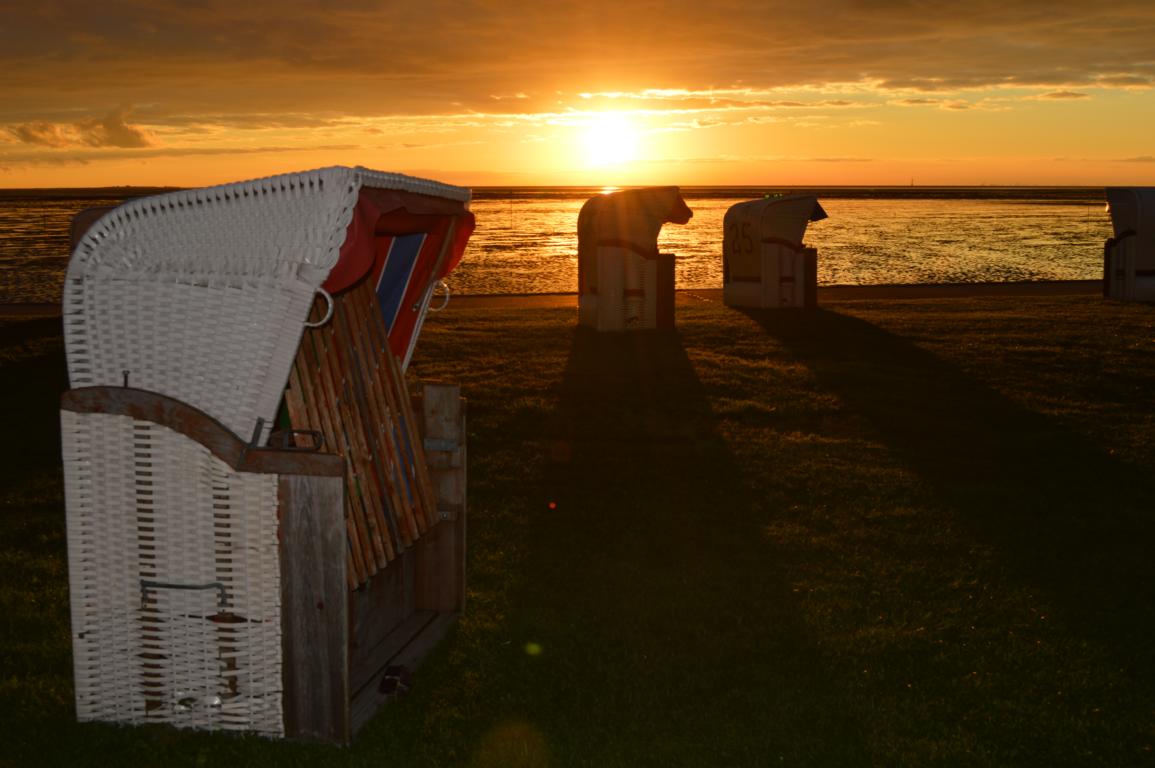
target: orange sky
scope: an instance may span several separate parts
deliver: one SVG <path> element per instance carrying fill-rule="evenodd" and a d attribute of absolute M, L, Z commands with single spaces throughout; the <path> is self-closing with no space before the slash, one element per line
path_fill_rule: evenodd
<path fill-rule="evenodd" d="M 1155 4 L 1149 0 L 1024 2 L 883 0 L 583 2 L 309 0 L 108 0 L 101 2 L 0 3 L 0 187 L 211 184 L 328 165 L 361 165 L 472 186 L 536 184 L 1087 184 L 1155 185 Z"/>

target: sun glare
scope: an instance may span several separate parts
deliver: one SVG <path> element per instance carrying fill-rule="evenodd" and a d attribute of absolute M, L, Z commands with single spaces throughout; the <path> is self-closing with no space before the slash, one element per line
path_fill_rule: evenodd
<path fill-rule="evenodd" d="M 585 134 L 586 159 L 589 166 L 600 167 L 621 165 L 635 159 L 638 140 L 637 130 L 625 114 L 613 112 L 606 112 L 592 115 Z"/>

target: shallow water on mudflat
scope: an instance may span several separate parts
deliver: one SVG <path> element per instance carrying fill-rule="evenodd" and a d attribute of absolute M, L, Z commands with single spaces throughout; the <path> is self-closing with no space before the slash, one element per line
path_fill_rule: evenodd
<path fill-rule="evenodd" d="M 1101 277 L 1103 241 L 1111 235 L 1110 219 L 1101 200 L 958 197 L 914 199 L 819 197 L 830 218 L 810 224 L 804 241 L 819 251 L 819 283 L 856 285 L 1097 279 Z M 574 292 L 577 284 L 576 220 L 589 193 L 537 195 L 520 190 L 507 196 L 489 193 L 471 202 L 478 224 L 462 263 L 449 280 L 453 294 Z M 68 253 L 68 226 L 73 214 L 84 208 L 117 202 L 107 197 L 44 199 L 33 196 L 0 198 L 0 302 L 58 302 Z M 695 216 L 685 225 L 666 224 L 659 239 L 659 250 L 676 255 L 676 281 L 679 288 L 715 288 L 721 285 L 722 220 L 727 209 L 739 200 L 732 193 L 721 195 L 682 190 Z"/>

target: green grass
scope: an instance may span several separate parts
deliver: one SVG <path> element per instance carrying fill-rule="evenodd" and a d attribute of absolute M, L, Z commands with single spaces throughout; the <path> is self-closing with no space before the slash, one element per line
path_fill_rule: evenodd
<path fill-rule="evenodd" d="M 0 764 L 408 766 L 1155 765 L 1155 342 L 1155 308 L 1076 297 L 832 302 L 818 312 L 741 312 L 700 300 L 679 303 L 677 332 L 608 336 L 578 331 L 572 310 L 450 310 L 429 319 L 411 369 L 416 377 L 460 382 L 470 403 L 468 611 L 418 673 L 411 693 L 382 710 L 347 750 L 173 730 L 75 723 L 72 714 L 66 576 L 55 401 L 64 384 L 58 327 L 51 321 L 9 321 L 0 327 L 0 391 L 9 412 L 0 463 Z"/>

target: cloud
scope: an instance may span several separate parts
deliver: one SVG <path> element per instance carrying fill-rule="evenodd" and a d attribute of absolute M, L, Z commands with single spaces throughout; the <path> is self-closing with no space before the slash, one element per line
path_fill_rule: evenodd
<path fill-rule="evenodd" d="M 867 106 L 866 102 L 843 99 L 822 99 L 806 100 L 781 98 L 781 89 L 769 88 L 730 87 L 724 88 L 690 89 L 645 89 L 633 91 L 584 92 L 577 95 L 585 107 L 644 110 L 644 109 L 690 111 L 694 110 L 705 111 L 767 109 L 829 108 L 850 108 Z"/>
<path fill-rule="evenodd" d="M 1155 80 L 1155 56 L 1151 44 L 1155 7 L 1147 0 L 1117 0 L 1108 5 L 1066 0 L 1038 4 L 989 1 L 923 4 L 826 0 L 820 13 L 786 0 L 712 0 L 668 0 L 658 8 L 650 3 L 594 3 L 565 0 L 534 5 L 488 0 L 429 0 L 416 4 L 346 0 L 321 4 L 281 0 L 222 1 L 134 0 L 94 5 L 75 0 L 60 0 L 8 15 L 0 33 L 0 66 L 19 75 L 0 84 L 0 103 L 38 102 L 48 108 L 98 97 L 106 103 L 157 104 L 166 113 L 256 113 L 435 114 L 456 103 L 469 108 L 499 99 L 508 103 L 543 101 L 555 91 L 647 93 L 646 99 L 685 101 L 684 90 L 704 98 L 715 88 L 720 98 L 740 98 L 726 90 L 742 86 L 753 90 L 819 88 L 831 83 L 864 84 L 892 95 L 906 91 L 932 93 L 1009 86 L 1058 90 L 1087 87 L 1150 87 Z M 131 136 L 108 130 L 107 141 L 133 141 Z"/>
<path fill-rule="evenodd" d="M 935 98 L 917 97 L 893 100 L 888 103 L 902 107 L 916 107 L 927 106 L 945 110 L 953 110 L 957 111 L 973 109 L 977 106 L 970 102 L 956 99 L 952 100 Z"/>
<path fill-rule="evenodd" d="M 351 152 L 363 149 L 360 145 L 335 144 L 331 145 L 232 147 L 179 147 L 173 148 L 153 147 L 136 150 L 124 148 L 102 149 L 66 148 L 61 151 L 48 153 L 34 151 L 0 152 L 0 163 L 16 166 L 77 164 L 84 165 L 99 160 L 132 158 L 145 159 L 187 157 L 238 156 L 327 151 Z"/>
<path fill-rule="evenodd" d="M 1123 74 L 1115 74 L 1113 75 L 1102 75 L 1095 78 L 1094 84 L 1109 87 L 1130 88 L 1128 87 L 1149 88 L 1155 83 L 1155 78 L 1145 75 Z"/>
<path fill-rule="evenodd" d="M 320 128 L 335 127 L 348 123 L 348 116 L 336 114 L 310 114 L 301 112 L 287 111 L 269 113 L 248 111 L 229 113 L 222 112 L 186 113 L 174 113 L 164 112 L 154 108 L 137 108 L 133 113 L 153 128 L 166 127 L 178 129 L 183 132 L 206 131 L 223 128 L 236 128 L 250 130 Z"/>
<path fill-rule="evenodd" d="M 141 128 L 128 124 L 127 118 L 131 111 L 128 107 L 119 107 L 101 118 L 90 118 L 67 124 L 38 121 L 8 126 L 6 132 L 21 143 L 53 148 L 84 146 L 92 147 L 139 148 L 153 146 L 148 133 Z"/>
<path fill-rule="evenodd" d="M 420 3 L 385 3 L 380 0 L 245 0 L 125 0 L 96 4 L 75 0 L 13 5 L 0 28 L 0 147 L 89 159 L 198 151 L 223 143 L 278 149 L 366 140 L 375 149 L 498 136 L 486 149 L 497 154 L 523 131 L 551 138 L 577 126 L 590 109 L 628 109 L 652 127 L 687 131 L 744 124 L 753 126 L 744 136 L 819 123 L 843 127 L 851 116 L 877 117 L 893 125 L 922 122 L 895 106 L 939 108 L 941 118 L 959 111 L 1017 108 L 1028 98 L 1099 104 L 1104 89 L 1132 89 L 1120 95 L 1134 105 L 1155 85 L 1155 5 L 1148 0 L 1013 2 L 994 0 L 947 2 L 825 0 L 817 6 L 782 0 L 678 0 L 602 3 L 585 0 L 515 3 L 504 0 L 424 0 Z M 1115 147 L 1118 155 L 1148 151 L 1139 144 Z M 495 162 L 479 152 L 469 163 Z"/>
<path fill-rule="evenodd" d="M 85 121 L 78 124 L 77 128 L 83 142 L 94 147 L 110 147 L 131 148 L 146 147 L 152 145 L 145 131 L 128 124 L 127 119 L 130 109 L 124 106 L 111 112 L 103 118 Z"/>
<path fill-rule="evenodd" d="M 650 161 L 655 164 L 669 162 L 690 165 L 719 164 L 723 163 L 732 164 L 779 163 L 813 163 L 820 164 L 871 163 L 876 161 L 872 158 L 848 156 L 816 157 L 809 157 L 774 155 L 755 155 L 720 154 L 711 156 L 693 156 Z"/>
<path fill-rule="evenodd" d="M 70 132 L 65 126 L 44 122 L 35 122 L 11 126 L 5 130 L 19 142 L 47 147 L 63 147 L 76 143 Z"/>
<path fill-rule="evenodd" d="M 1140 156 L 1125 158 L 1122 159 L 1118 162 L 1131 163 L 1138 163 L 1142 164 L 1151 163 L 1155 163 L 1155 156 L 1146 155 L 1144 156 Z"/>
<path fill-rule="evenodd" d="M 419 149 L 422 150 L 462 146 L 471 146 L 481 144 L 477 141 L 455 141 L 451 142 L 400 142 L 393 144 L 389 144 L 381 145 L 381 148 Z"/>

